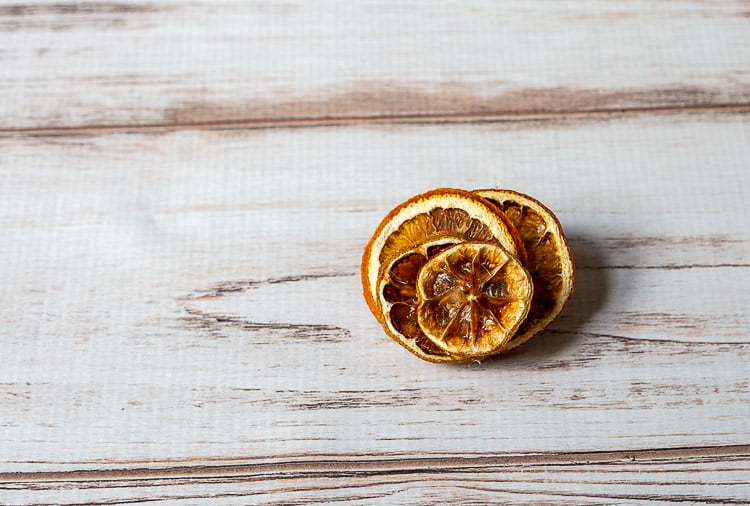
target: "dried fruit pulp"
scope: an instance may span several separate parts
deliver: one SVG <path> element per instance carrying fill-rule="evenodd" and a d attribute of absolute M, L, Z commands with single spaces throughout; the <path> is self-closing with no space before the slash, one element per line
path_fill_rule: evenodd
<path fill-rule="evenodd" d="M 509 340 L 528 311 L 533 289 L 529 274 L 519 261 L 499 246 L 483 243 L 462 243 L 446 249 L 431 259 L 420 269 L 417 281 L 418 323 L 425 334 L 442 349 L 450 353 L 465 357 L 482 357 L 497 352 Z"/>

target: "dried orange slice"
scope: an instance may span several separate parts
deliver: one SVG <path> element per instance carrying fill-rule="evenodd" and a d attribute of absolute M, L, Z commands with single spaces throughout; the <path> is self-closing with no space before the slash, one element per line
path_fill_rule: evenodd
<path fill-rule="evenodd" d="M 524 194 L 509 190 L 496 190 L 488 189 L 475 192 L 499 207 L 512 222 L 523 240 L 527 254 L 525 265 L 531 275 L 534 286 L 534 292 L 528 316 L 502 351 L 508 351 L 525 343 L 540 332 L 556 319 L 572 294 L 575 276 L 575 266 L 560 223 L 552 211 L 536 200 Z"/>
<path fill-rule="evenodd" d="M 486 243 L 461 243 L 446 249 L 433 257 L 420 269 L 417 281 L 417 320 L 421 329 L 429 339 L 441 349 L 451 354 L 465 358 L 481 358 L 497 352 L 507 343 L 528 313 L 533 292 L 531 277 L 520 261 L 501 247 Z"/>
<path fill-rule="evenodd" d="M 364 296 L 371 311 L 382 325 L 387 334 L 422 359 L 441 362 L 459 360 L 436 347 L 427 339 L 417 332 L 413 301 L 407 303 L 404 290 L 415 290 L 416 274 L 421 266 L 436 250 L 429 247 L 468 241 L 480 241 L 500 245 L 514 255 L 524 255 L 522 241 L 508 219 L 495 206 L 473 193 L 461 190 L 441 188 L 413 197 L 390 212 L 380 224 L 365 248 L 362 261 L 361 272 Z M 401 280 L 399 273 L 411 264 L 419 265 L 409 278 Z M 397 299 L 397 295 L 405 300 Z"/>

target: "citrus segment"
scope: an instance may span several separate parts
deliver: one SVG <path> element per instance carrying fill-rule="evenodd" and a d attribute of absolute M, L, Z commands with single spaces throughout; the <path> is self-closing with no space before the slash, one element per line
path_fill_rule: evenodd
<path fill-rule="evenodd" d="M 452 233 L 479 241 L 490 241 L 494 239 L 489 227 L 476 218 L 472 218 L 467 212 L 457 208 L 444 208 L 438 207 L 409 219 L 404 222 L 399 229 L 389 236 L 380 252 L 380 261 L 384 262 L 390 258 L 396 253 L 420 243 L 428 238 L 440 233 Z"/>
<path fill-rule="evenodd" d="M 519 260 L 501 247 L 486 243 L 461 243 L 446 249 L 430 259 L 421 267 L 417 280 L 417 322 L 427 337 L 443 351 L 465 358 L 479 358 L 498 352 L 512 336 L 528 312 L 533 290 L 530 276 Z"/>
<path fill-rule="evenodd" d="M 528 316 L 502 351 L 508 351 L 523 344 L 547 327 L 559 315 L 572 293 L 575 274 L 575 266 L 561 226 L 553 212 L 536 200 L 526 195 L 510 190 L 478 190 L 474 192 L 484 197 L 501 209 L 514 225 L 523 241 L 527 255 L 525 265 L 533 279 L 534 291 Z"/>

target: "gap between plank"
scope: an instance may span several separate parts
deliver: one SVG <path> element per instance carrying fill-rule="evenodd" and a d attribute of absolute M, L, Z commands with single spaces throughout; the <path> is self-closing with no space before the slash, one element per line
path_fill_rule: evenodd
<path fill-rule="evenodd" d="M 335 455 L 318 456 L 313 460 L 292 459 L 270 462 L 225 465 L 217 464 L 191 465 L 156 468 L 147 467 L 92 470 L 73 470 L 69 471 L 0 473 L 0 483 L 109 480 L 238 477 L 249 479 L 277 479 L 327 477 L 361 475 L 361 476 L 417 473 L 421 474 L 468 471 L 492 468 L 519 467 L 602 465 L 620 464 L 625 465 L 678 463 L 688 463 L 743 459 L 750 459 L 750 445 L 711 446 L 605 451 L 573 452 L 554 452 L 527 454 L 489 455 L 442 457 L 412 457 L 373 459 L 369 456 Z"/>
<path fill-rule="evenodd" d="M 555 121 L 598 119 L 611 119 L 645 114 L 666 115 L 674 114 L 736 113 L 750 113 L 750 104 L 717 104 L 705 105 L 654 107 L 639 107 L 616 109 L 607 108 L 578 111 L 533 112 L 523 113 L 473 113 L 465 114 L 354 116 L 268 119 L 256 120 L 251 119 L 237 120 L 173 123 L 159 123 L 135 125 L 100 125 L 61 127 L 21 128 L 0 128 L 0 136 L 12 135 L 53 136 L 110 133 L 133 133 L 155 131 L 197 130 L 270 129 L 299 128 L 313 128 L 356 125 L 401 124 L 415 125 L 426 124 L 454 124 Z"/>

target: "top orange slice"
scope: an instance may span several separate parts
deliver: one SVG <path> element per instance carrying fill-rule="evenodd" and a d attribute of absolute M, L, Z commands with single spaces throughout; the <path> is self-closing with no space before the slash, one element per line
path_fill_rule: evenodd
<path fill-rule="evenodd" d="M 416 280 L 419 270 L 430 256 L 434 256 L 443 247 L 467 241 L 476 241 L 499 245 L 516 257 L 524 257 L 522 241 L 506 216 L 493 205 L 478 195 L 461 190 L 442 188 L 418 195 L 393 209 L 379 225 L 366 247 L 362 259 L 361 273 L 364 296 L 370 309 L 389 335 L 420 358 L 440 362 L 455 362 L 461 359 L 437 347 L 425 338 L 416 320 Z"/>
<path fill-rule="evenodd" d="M 520 261 L 499 246 L 486 243 L 472 243 L 468 242 L 449 247 L 432 258 L 421 269 L 417 280 L 418 322 L 423 331 L 431 341 L 446 352 L 465 358 L 481 358 L 498 352 L 514 334 L 519 325 L 527 315 L 533 291 L 531 277 Z"/>
<path fill-rule="evenodd" d="M 496 205 L 510 219 L 523 241 L 528 258 L 524 264 L 531 276 L 534 287 L 534 291 L 528 316 L 505 347 L 501 351 L 508 351 L 523 344 L 540 332 L 556 319 L 572 294 L 575 275 L 575 266 L 560 223 L 552 211 L 536 200 L 524 194 L 509 190 L 486 189 L 474 192 Z"/>

